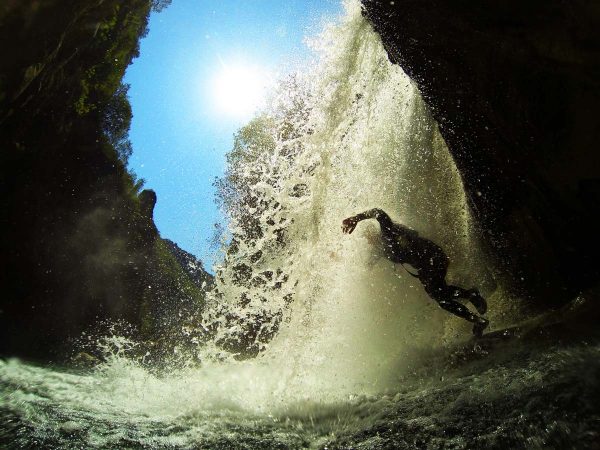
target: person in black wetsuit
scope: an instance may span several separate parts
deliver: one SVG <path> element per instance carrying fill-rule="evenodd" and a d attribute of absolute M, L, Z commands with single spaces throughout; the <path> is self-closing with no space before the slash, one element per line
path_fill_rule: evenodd
<path fill-rule="evenodd" d="M 348 218 L 342 221 L 342 229 L 344 233 L 351 234 L 359 222 L 366 219 L 375 219 L 379 222 L 385 255 L 391 261 L 398 264 L 410 264 L 419 274 L 411 274 L 420 280 L 426 292 L 433 299 L 444 309 L 474 324 L 473 330 L 474 336 L 481 337 L 484 329 L 489 325 L 488 320 L 471 312 L 467 307 L 460 303 L 457 299 L 467 299 L 476 309 L 480 315 L 486 314 L 487 305 L 485 300 L 476 289 L 467 290 L 456 286 L 448 285 L 445 280 L 449 262 L 449 258 L 440 247 L 431 241 L 419 236 L 418 232 L 401 224 L 394 223 L 391 219 L 383 210 L 375 208 Z"/>

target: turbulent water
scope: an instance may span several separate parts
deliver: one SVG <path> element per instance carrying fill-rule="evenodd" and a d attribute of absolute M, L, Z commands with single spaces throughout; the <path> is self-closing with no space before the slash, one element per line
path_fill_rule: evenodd
<path fill-rule="evenodd" d="M 117 337 L 105 338 L 112 350 L 101 365 L 85 371 L 37 366 L 16 360 L 0 361 L 0 445 L 9 448 L 479 448 L 594 446 L 599 422 L 593 399 L 598 400 L 599 346 L 584 343 L 527 347 L 516 343 L 487 351 L 469 341 L 470 327 L 439 309 L 425 294 L 415 279 L 380 256 L 376 223 L 362 222 L 352 236 L 341 234 L 341 219 L 376 206 L 440 244 L 453 260 L 448 279 L 458 285 L 480 288 L 489 300 L 491 324 L 498 328 L 511 324 L 512 312 L 503 289 L 504 278 L 486 257 L 484 242 L 472 226 L 461 180 L 451 157 L 417 89 L 399 67 L 390 64 L 379 39 L 361 16 L 358 3 L 347 3 L 345 16 L 311 41 L 317 58 L 314 66 L 274 93 L 271 107 L 257 123 L 249 148 L 256 153 L 249 163 L 238 166 L 235 176 L 250 184 L 251 192 L 262 199 L 251 213 L 260 225 L 261 235 L 245 240 L 243 214 L 231 212 L 231 232 L 238 249 L 228 253 L 218 273 L 217 286 L 197 328 L 205 333 L 188 357 L 195 362 L 184 368 L 156 371 L 125 355 L 126 340 Z M 240 361 L 230 341 L 243 338 L 260 351 L 257 357 Z M 244 320 L 254 322 L 261 318 L 259 331 L 244 332 Z M 240 279 L 240 266 L 249 268 Z"/>

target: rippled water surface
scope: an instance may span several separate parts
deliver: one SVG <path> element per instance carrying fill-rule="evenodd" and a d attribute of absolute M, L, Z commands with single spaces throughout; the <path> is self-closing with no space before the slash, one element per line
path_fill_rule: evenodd
<path fill-rule="evenodd" d="M 35 366 L 14 360 L 0 362 L 0 392 L 2 396 L 0 442 L 4 448 L 269 448 L 597 448 L 600 392 L 597 383 L 600 372 L 600 346 L 580 344 L 535 350 L 499 349 L 491 354 L 455 353 L 452 357 L 432 356 L 431 364 L 414 375 L 399 380 L 396 388 L 379 395 L 351 395 L 344 401 L 328 403 L 314 399 L 276 405 L 249 407 L 243 397 L 228 396 L 226 392 L 208 393 L 216 375 L 199 370 L 157 376 L 128 362 L 117 359 L 89 372 L 77 373 Z"/>

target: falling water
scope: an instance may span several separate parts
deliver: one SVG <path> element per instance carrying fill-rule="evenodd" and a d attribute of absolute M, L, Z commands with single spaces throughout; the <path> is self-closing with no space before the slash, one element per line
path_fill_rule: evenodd
<path fill-rule="evenodd" d="M 358 3 L 349 3 L 343 23 L 330 27 L 312 43 L 320 58 L 317 66 L 296 83 L 296 90 L 276 96 L 274 116 L 302 93 L 302 115 L 283 114 L 283 123 L 305 133 L 282 139 L 277 119 L 248 131 L 260 135 L 258 154 L 238 175 L 252 177 L 254 195 L 269 204 L 260 217 L 262 237 L 237 241 L 246 247 L 227 259 L 222 271 L 214 321 L 222 318 L 224 297 L 230 311 L 243 291 L 247 304 L 238 309 L 238 317 L 285 317 L 275 338 L 262 346 L 267 348 L 258 360 L 273 367 L 288 394 L 294 385 L 294 395 L 319 392 L 319 399 L 359 392 L 380 392 L 417 361 L 424 348 L 435 348 L 459 334 L 468 335 L 468 327 L 442 311 L 427 297 L 419 283 L 402 269 L 382 258 L 374 236 L 379 232 L 376 223 L 361 223 L 352 237 L 341 234 L 341 219 L 376 206 L 387 211 L 394 219 L 412 227 L 442 245 L 453 260 L 451 279 L 470 288 L 488 275 L 471 226 L 460 176 L 433 120 L 415 86 L 399 67 L 390 63 L 378 37 L 362 17 Z M 233 269 L 240 264 L 253 268 L 247 280 L 260 280 L 263 272 L 280 273 L 278 289 L 265 293 L 264 283 L 238 289 Z M 278 229 L 285 227 L 286 244 L 272 246 Z M 297 195 L 299 185 L 303 187 L 302 195 Z M 233 227 L 239 226 L 234 215 Z M 297 145 L 290 151 L 290 141 Z"/>
<path fill-rule="evenodd" d="M 341 434 L 356 432 L 381 420 L 388 426 L 398 408 L 409 408 L 407 423 L 416 430 L 436 429 L 434 418 L 429 425 L 417 420 L 424 401 L 448 409 L 457 391 L 466 393 L 475 382 L 476 390 L 468 395 L 475 402 L 498 398 L 493 386 L 510 381 L 516 396 L 534 374 L 539 377 L 555 363 L 549 355 L 509 371 L 504 360 L 493 370 L 483 367 L 479 381 L 455 370 L 452 383 L 439 384 L 438 371 L 423 372 L 427 358 L 469 338 L 470 327 L 439 309 L 414 278 L 382 257 L 375 238 L 379 229 L 375 221 L 362 222 L 352 235 L 341 234 L 341 219 L 373 207 L 383 208 L 393 218 L 440 244 L 452 259 L 448 280 L 466 287 L 479 286 L 494 301 L 494 285 L 470 217 L 460 176 L 436 125 L 413 82 L 398 67 L 390 63 L 378 37 L 361 15 L 359 3 L 347 2 L 345 16 L 311 41 L 317 62 L 273 94 L 272 106 L 255 125 L 252 164 L 239 166 L 237 175 L 252 182 L 250 188 L 260 202 L 253 213 L 261 227 L 259 237 L 236 240 L 237 250 L 228 253 L 218 271 L 218 284 L 197 326 L 206 334 L 189 357 L 202 363 L 158 373 L 123 355 L 127 341 L 117 337 L 107 338 L 119 351 L 108 354 L 105 362 L 91 371 L 76 372 L 32 366 L 16 360 L 0 361 L 0 415 L 6 424 L 0 433 L 0 444 L 19 446 L 25 443 L 49 447 L 295 448 L 320 446 Z M 259 350 L 257 357 L 241 359 L 228 343 L 243 336 L 244 319 L 260 328 L 245 338 Z M 243 221 L 234 212 L 231 217 L 231 236 L 243 236 Z M 564 352 L 555 358 L 564 365 L 576 363 L 585 356 Z M 249 267 L 240 281 L 239 267 Z"/>

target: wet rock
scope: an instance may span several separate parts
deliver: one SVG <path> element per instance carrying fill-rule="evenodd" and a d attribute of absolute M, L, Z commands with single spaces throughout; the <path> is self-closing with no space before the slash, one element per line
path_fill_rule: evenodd
<path fill-rule="evenodd" d="M 580 290 L 595 283 L 600 273 L 600 237 L 597 232 L 600 227 L 600 154 L 596 149 L 600 136 L 600 12 L 596 3 L 580 0 L 572 2 L 541 1 L 476 2 L 363 0 L 364 13 L 380 36 L 391 60 L 400 65 L 419 87 L 436 120 L 461 173 L 471 207 L 488 243 L 511 276 L 516 293 L 536 298 L 540 305 L 556 304 L 570 298 Z"/>

